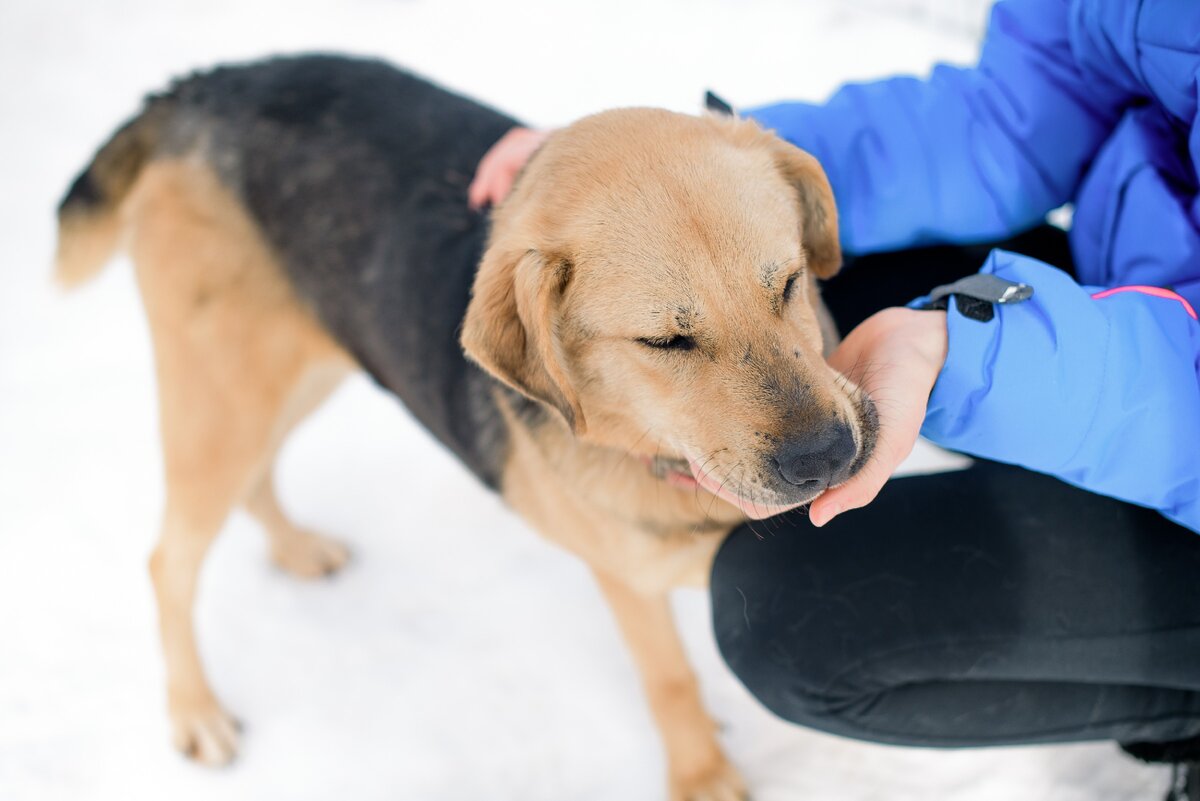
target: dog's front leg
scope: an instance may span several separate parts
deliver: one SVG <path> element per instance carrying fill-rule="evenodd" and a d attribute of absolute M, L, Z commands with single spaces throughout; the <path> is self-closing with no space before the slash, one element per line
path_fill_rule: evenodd
<path fill-rule="evenodd" d="M 595 576 L 616 617 L 618 624 L 638 666 L 651 709 L 662 735 L 667 756 L 671 801 L 740 801 L 747 798 L 741 778 L 726 758 L 716 740 L 716 727 L 701 703 L 697 682 L 678 636 L 666 594 L 646 595 L 597 570 Z"/>

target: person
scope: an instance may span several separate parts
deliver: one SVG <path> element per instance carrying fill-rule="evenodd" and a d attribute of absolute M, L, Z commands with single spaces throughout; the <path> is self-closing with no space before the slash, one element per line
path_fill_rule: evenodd
<path fill-rule="evenodd" d="M 829 361 L 841 370 L 870 365 L 856 374 L 880 410 L 880 444 L 861 474 L 798 510 L 734 530 L 716 557 L 711 582 L 714 628 L 723 659 L 763 705 L 787 720 L 836 734 L 884 743 L 946 747 L 1115 739 L 1136 757 L 1175 764 L 1169 799 L 1200 799 L 1200 322 L 1200 129 L 1196 99 L 1200 72 L 1200 5 L 1186 0 L 1003 0 L 994 6 L 977 66 L 937 66 L 926 79 L 901 77 L 844 86 L 823 104 L 787 102 L 742 112 L 812 154 L 824 165 L 837 198 L 847 267 L 822 290 L 845 339 Z M 469 192 L 472 203 L 498 202 L 546 133 L 516 128 L 487 155 Z M 887 480 L 920 435 L 977 458 L 962 471 Z M 995 276 L 1022 293 L 1019 303 L 977 296 L 960 279 L 975 273 Z M 1074 204 L 1068 233 L 1044 223 L 1049 211 Z M 927 311 L 937 286 L 944 312 Z"/>

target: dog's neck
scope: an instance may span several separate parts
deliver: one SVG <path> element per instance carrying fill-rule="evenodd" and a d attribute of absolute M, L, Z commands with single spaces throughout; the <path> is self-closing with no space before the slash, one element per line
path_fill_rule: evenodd
<path fill-rule="evenodd" d="M 569 484 L 573 495 L 604 512 L 657 535 L 725 532 L 745 519 L 740 511 L 696 486 L 686 459 L 670 455 L 641 456 L 621 449 L 587 442 L 575 437 L 562 419 L 541 404 L 505 389 L 500 400 L 515 437 L 530 443 L 539 460 L 561 481 Z"/>

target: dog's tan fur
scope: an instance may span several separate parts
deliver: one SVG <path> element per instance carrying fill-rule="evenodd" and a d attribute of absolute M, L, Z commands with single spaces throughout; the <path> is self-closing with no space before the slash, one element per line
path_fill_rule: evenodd
<path fill-rule="evenodd" d="M 465 350 L 495 376 L 561 413 L 532 425 L 497 395 L 510 431 L 510 451 L 501 482 L 505 499 L 544 535 L 589 563 L 631 649 L 666 746 L 672 801 L 731 801 L 745 796 L 741 781 L 722 753 L 671 619 L 666 593 L 674 586 L 703 584 L 720 539 L 744 514 L 706 491 L 672 486 L 654 477 L 639 457 L 704 458 L 706 471 L 768 507 L 775 500 L 744 465 L 804 420 L 781 412 L 782 399 L 762 386 L 803 387 L 808 418 L 854 417 L 848 392 L 821 357 L 831 338 L 813 278 L 831 274 L 840 264 L 833 197 L 816 162 L 750 123 L 688 118 L 655 111 L 623 111 L 591 118 L 552 138 L 498 214 L 464 327 Z M 271 463 L 284 436 L 354 364 L 299 302 L 252 219 L 206 165 L 180 159 L 153 161 L 132 179 L 116 218 L 61 230 L 60 274 L 84 276 L 116 245 L 116 230 L 127 236 L 153 337 L 159 388 L 167 496 L 161 539 L 150 560 L 167 668 L 169 709 L 178 746 L 206 763 L 225 763 L 235 752 L 238 731 L 204 679 L 190 613 L 202 559 L 233 506 L 244 505 L 265 525 L 276 562 L 301 577 L 337 570 L 347 556 L 343 547 L 293 527 L 277 505 L 271 485 Z M 674 354 L 651 351 L 635 340 L 674 333 L 683 325 L 703 344 L 703 353 Z M 793 303 L 781 302 L 783 281 L 797 272 L 803 275 Z M 685 158 L 654 159 L 653 141 Z"/>
<path fill-rule="evenodd" d="M 204 676 L 192 628 L 192 607 L 202 558 L 234 506 L 242 504 L 264 525 L 276 563 L 299 576 L 310 577 L 334 571 L 347 559 L 344 547 L 295 528 L 281 513 L 272 488 L 271 462 L 286 433 L 327 395 L 353 364 L 297 302 L 251 220 L 206 166 L 161 160 L 145 168 L 121 210 L 152 335 L 159 392 L 160 420 L 167 493 L 161 536 L 150 561 L 166 663 L 168 703 L 176 745 L 207 763 L 222 763 L 234 756 L 237 734 L 233 720 L 219 705 Z"/>

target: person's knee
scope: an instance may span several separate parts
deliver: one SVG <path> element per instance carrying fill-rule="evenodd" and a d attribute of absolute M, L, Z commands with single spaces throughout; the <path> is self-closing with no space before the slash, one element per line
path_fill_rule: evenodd
<path fill-rule="evenodd" d="M 783 719 L 820 729 L 828 729 L 853 696 L 853 689 L 840 684 L 834 668 L 817 648 L 796 653 L 778 641 L 762 626 L 757 631 L 743 620 L 735 591 L 733 599 L 714 594 L 714 621 L 717 644 L 724 661 L 747 690 L 765 707 Z"/>
<path fill-rule="evenodd" d="M 732 633 L 736 630 L 719 625 L 716 632 L 717 645 L 726 664 L 745 688 L 764 706 L 779 717 L 795 723 L 808 724 L 813 717 L 820 717 L 822 708 L 827 707 L 818 700 L 818 694 L 806 691 L 798 692 L 803 680 L 795 670 L 774 659 L 768 643 L 743 633 L 738 637 Z"/>
<path fill-rule="evenodd" d="M 833 620 L 807 620 L 803 627 L 812 640 L 806 645 L 795 640 L 794 627 L 754 602 L 753 595 L 733 584 L 715 582 L 712 588 L 712 613 L 716 642 L 724 661 L 743 685 L 768 709 L 785 720 L 824 730 L 840 730 L 839 717 L 862 697 L 864 688 L 855 684 L 858 673 L 847 673 L 844 650 L 826 647 L 826 634 L 818 631 L 823 623 L 833 625 Z"/>
<path fill-rule="evenodd" d="M 771 547 L 755 538 L 735 536 L 737 541 L 727 542 L 716 562 L 711 584 L 712 616 L 717 645 L 724 660 L 743 685 L 768 709 L 785 720 L 831 732 L 863 737 L 863 726 L 869 726 L 874 701 L 894 687 L 927 675 L 932 666 L 924 662 L 921 649 L 911 647 L 900 626 L 889 625 L 898 600 L 884 587 L 861 597 L 835 590 L 841 582 L 828 582 L 823 576 L 799 575 L 795 561 L 771 559 Z"/>

